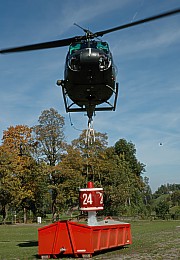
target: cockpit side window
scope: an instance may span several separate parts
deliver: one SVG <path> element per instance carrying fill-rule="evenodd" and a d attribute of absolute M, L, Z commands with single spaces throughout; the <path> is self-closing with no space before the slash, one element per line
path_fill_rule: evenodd
<path fill-rule="evenodd" d="M 97 48 L 102 50 L 107 53 L 108 51 L 109 53 L 109 48 L 107 43 L 105 42 L 97 42 Z"/>
<path fill-rule="evenodd" d="M 81 44 L 79 43 L 74 44 L 70 45 L 69 50 L 70 54 L 72 54 L 76 51 L 81 49 Z"/>

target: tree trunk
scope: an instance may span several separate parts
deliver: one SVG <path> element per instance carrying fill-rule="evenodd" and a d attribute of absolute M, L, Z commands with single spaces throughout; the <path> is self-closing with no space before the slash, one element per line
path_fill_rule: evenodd
<path fill-rule="evenodd" d="M 52 219 L 54 223 L 56 220 L 56 202 L 57 194 L 56 190 L 52 190 Z"/>
<path fill-rule="evenodd" d="M 6 209 L 6 205 L 2 205 L 2 212 L 3 220 L 3 224 L 6 224 L 7 213 Z"/>
<path fill-rule="evenodd" d="M 128 201 L 128 205 L 131 206 L 131 198 L 129 196 Z"/>
<path fill-rule="evenodd" d="M 28 223 L 27 222 L 27 210 L 28 209 L 24 208 L 24 224 Z"/>

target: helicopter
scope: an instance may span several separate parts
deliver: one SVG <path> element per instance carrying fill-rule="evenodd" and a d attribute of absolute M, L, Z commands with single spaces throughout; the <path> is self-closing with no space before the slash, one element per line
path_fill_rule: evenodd
<path fill-rule="evenodd" d="M 34 44 L 10 48 L 0 50 L 0 54 L 18 52 L 39 50 L 43 49 L 70 46 L 66 57 L 64 73 L 64 79 L 60 80 L 57 80 L 57 85 L 62 87 L 62 91 L 66 112 L 87 112 L 88 120 L 88 127 L 91 124 L 95 111 L 115 111 L 118 95 L 118 82 L 116 82 L 116 67 L 113 61 L 113 57 L 109 47 L 108 43 L 98 39 L 106 34 L 121 30 L 166 17 L 180 13 L 180 8 L 172 10 L 163 13 L 122 25 L 105 30 L 96 32 L 94 33 L 76 24 L 79 27 L 84 31 L 85 35 L 79 36 L 53 41 Z M 112 96 L 114 99 L 113 104 L 109 103 Z"/>

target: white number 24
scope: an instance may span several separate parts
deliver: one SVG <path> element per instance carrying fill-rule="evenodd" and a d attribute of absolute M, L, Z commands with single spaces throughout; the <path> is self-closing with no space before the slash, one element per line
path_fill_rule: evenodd
<path fill-rule="evenodd" d="M 92 198 L 92 194 L 91 193 L 89 194 L 84 193 L 83 196 L 83 203 L 84 205 L 91 204 L 92 206 L 93 203 Z"/>

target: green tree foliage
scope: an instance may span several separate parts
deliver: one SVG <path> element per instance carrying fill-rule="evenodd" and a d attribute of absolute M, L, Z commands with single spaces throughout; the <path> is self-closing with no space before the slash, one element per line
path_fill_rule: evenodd
<path fill-rule="evenodd" d="M 108 160 L 110 162 L 109 179 L 109 184 L 111 180 L 111 184 L 109 186 L 111 193 L 114 193 L 113 200 L 111 203 L 115 203 L 114 197 L 118 198 L 116 204 L 114 208 L 121 214 L 143 214 L 144 208 L 144 193 L 145 185 L 143 179 L 141 175 L 145 170 L 145 165 L 139 162 L 136 157 L 136 151 L 135 146 L 132 142 L 128 142 L 124 139 L 120 139 L 114 146 L 111 150 L 111 160 L 109 157 Z"/>
<path fill-rule="evenodd" d="M 170 183 L 161 185 L 153 195 L 153 198 L 156 198 L 160 196 L 161 195 L 165 194 L 169 194 L 175 191 L 180 190 L 180 184 L 168 184 Z"/>
<path fill-rule="evenodd" d="M 131 172 L 126 162 L 124 161 L 120 162 L 119 158 L 114 158 L 109 161 L 108 159 L 109 164 L 106 169 L 108 169 L 108 171 L 104 173 L 103 178 L 104 176 L 102 183 L 104 188 L 105 194 L 105 201 L 104 199 L 105 205 L 105 211 L 107 215 L 113 215 L 126 214 L 127 212 L 128 207 L 131 206 L 131 201 L 133 189 L 132 188 L 132 179 Z"/>
<path fill-rule="evenodd" d="M 161 207 L 161 203 L 163 206 L 163 203 L 167 204 L 169 208 L 169 212 L 167 211 L 167 213 L 170 213 L 172 218 L 174 219 L 174 218 L 178 219 L 180 216 L 180 185 L 178 184 L 162 184 L 153 195 L 152 202 L 152 207 L 156 212 L 156 214 L 160 214 L 161 215 L 159 216 L 164 218 L 163 214 L 162 214 L 158 211 L 159 209 L 159 204 Z"/>
<path fill-rule="evenodd" d="M 144 171 L 145 173 L 145 166 L 144 164 L 139 162 L 136 157 L 136 150 L 135 146 L 132 142 L 128 142 L 124 139 L 120 139 L 120 140 L 116 142 L 114 147 L 115 149 L 115 153 L 123 160 L 127 161 L 129 164 L 129 166 L 135 175 L 140 176 Z"/>
<path fill-rule="evenodd" d="M 144 179 L 144 197 L 145 203 L 146 205 L 151 203 L 152 197 L 152 193 L 149 183 L 149 178 L 145 176 Z"/>
<path fill-rule="evenodd" d="M 180 190 L 175 190 L 175 191 L 171 193 L 170 199 L 172 203 L 172 206 L 180 206 Z"/>
<path fill-rule="evenodd" d="M 169 211 L 169 205 L 167 201 L 163 200 L 161 201 L 157 204 L 157 205 L 155 209 L 156 211 L 156 215 L 161 218 L 164 219 L 165 219 L 167 213 L 168 215 Z"/>

